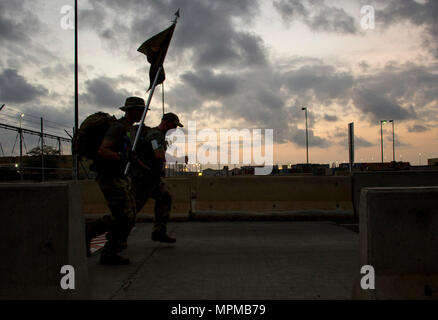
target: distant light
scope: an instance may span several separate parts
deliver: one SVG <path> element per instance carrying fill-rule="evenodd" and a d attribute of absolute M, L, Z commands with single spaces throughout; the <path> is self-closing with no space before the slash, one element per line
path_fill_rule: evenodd
<path fill-rule="evenodd" d="M 20 116 L 22 119 L 24 117 L 24 113 L 23 112 Z"/>
<path fill-rule="evenodd" d="M 204 173 L 200 172 L 199 171 L 198 176 L 202 176 L 203 174 Z"/>
<path fill-rule="evenodd" d="M 19 166 L 20 165 L 16 163 L 15 166 L 15 168 L 18 168 Z"/>

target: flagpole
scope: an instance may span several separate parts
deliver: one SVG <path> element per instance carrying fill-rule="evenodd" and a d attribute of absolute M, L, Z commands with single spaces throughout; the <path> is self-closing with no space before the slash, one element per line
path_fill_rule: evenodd
<path fill-rule="evenodd" d="M 162 103 L 163 115 L 164 117 L 164 80 L 162 83 Z"/>
<path fill-rule="evenodd" d="M 77 6 L 77 0 L 75 0 L 75 108 L 74 113 L 75 121 L 74 132 L 76 133 L 78 130 L 78 32 L 77 17 L 78 13 Z M 73 168 L 74 176 L 74 180 L 79 180 L 79 172 L 78 157 L 77 153 L 73 153 L 75 154 L 72 154 L 73 159 L 72 159 L 74 170 Z"/>
<path fill-rule="evenodd" d="M 163 59 L 156 73 L 154 81 L 150 91 L 148 99 L 145 106 L 145 109 L 142 116 L 140 124 L 138 127 L 132 148 L 131 150 L 135 153 L 136 148 L 142 129 L 144 125 L 144 121 L 147 113 L 149 109 L 150 103 L 160 74 L 163 68 L 164 58 L 163 56 Z M 179 8 L 175 14 L 175 18 L 173 22 L 174 25 L 176 25 L 177 21 L 180 16 L 179 12 L 180 10 Z M 131 164 L 130 160 L 126 166 L 124 173 L 126 175 L 128 174 Z M 164 110 L 164 99 L 163 101 L 163 112 Z M 169 39 L 169 43 L 168 46 L 170 44 L 170 40 Z M 163 94 L 164 96 L 164 92 L 163 90 Z M 163 82 L 164 84 L 164 79 Z"/>
<path fill-rule="evenodd" d="M 140 124 L 137 130 L 134 142 L 132 147 L 132 151 L 135 151 L 142 129 L 147 112 L 148 112 L 151 101 L 160 73 L 162 69 L 162 66 L 160 66 L 157 71 L 152 87 L 150 91 L 146 106 L 141 119 Z M 129 171 L 131 163 L 132 162 L 128 162 L 127 166 L 126 166 L 124 174 L 127 175 Z"/>

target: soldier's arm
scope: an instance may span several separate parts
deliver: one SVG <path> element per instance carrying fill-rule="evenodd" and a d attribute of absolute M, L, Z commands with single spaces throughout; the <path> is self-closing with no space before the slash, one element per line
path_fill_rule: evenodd
<path fill-rule="evenodd" d="M 154 140 L 151 141 L 152 147 L 152 149 L 153 147 L 155 158 L 162 168 L 166 160 L 165 155 L 165 150 L 164 146 L 154 139 Z"/>

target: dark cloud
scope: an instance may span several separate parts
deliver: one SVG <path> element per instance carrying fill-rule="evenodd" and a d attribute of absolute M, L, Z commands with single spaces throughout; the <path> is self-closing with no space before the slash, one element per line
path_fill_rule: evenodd
<path fill-rule="evenodd" d="M 401 147 L 412 147 L 412 145 L 408 143 L 405 143 L 401 137 L 397 134 L 395 134 L 394 137 L 395 142 L 395 146 L 396 148 Z M 389 132 L 384 132 L 384 136 L 385 136 L 384 140 L 386 141 L 385 144 L 385 149 L 388 148 L 392 148 L 393 138 L 392 134 L 392 130 Z"/>
<path fill-rule="evenodd" d="M 40 85 L 34 85 L 28 82 L 26 78 L 18 74 L 17 70 L 13 69 L 4 69 L 0 74 L 0 100 L 6 103 L 22 103 L 29 102 L 44 96 L 48 95 L 48 90 Z"/>
<path fill-rule="evenodd" d="M 398 23 L 405 21 L 408 21 L 417 26 L 425 28 L 427 35 L 424 42 L 425 46 L 427 46 L 437 59 L 438 57 L 438 1 L 432 0 L 428 0 L 422 3 L 412 0 L 387 0 L 387 5 L 381 10 L 376 11 L 376 15 L 378 18 L 377 22 L 382 21 L 386 25 Z"/>
<path fill-rule="evenodd" d="M 329 122 L 334 122 L 338 121 L 338 117 L 335 115 L 331 115 L 325 114 L 324 116 L 324 120 L 328 121 Z"/>
<path fill-rule="evenodd" d="M 425 132 L 429 130 L 429 128 L 423 125 L 417 124 L 416 125 L 410 126 L 408 127 L 408 131 L 411 133 L 418 133 Z"/>
<path fill-rule="evenodd" d="M 265 128 L 274 128 L 275 141 L 281 143 L 289 141 L 302 145 L 301 129 L 304 123 L 304 115 L 300 108 L 307 105 L 309 117 L 309 129 L 314 130 L 320 120 L 337 122 L 340 114 L 350 114 L 356 110 L 360 111 L 357 119 L 375 124 L 382 119 L 404 121 L 420 119 L 430 122 L 433 106 L 438 101 L 437 70 L 433 67 L 425 67 L 412 64 L 391 64 L 382 69 L 371 70 L 366 76 L 357 76 L 345 71 L 341 72 L 319 60 L 297 62 L 296 68 L 288 71 L 283 71 L 276 68 L 261 68 L 236 76 L 232 74 L 215 73 L 207 71 L 185 73 L 182 78 L 186 84 L 177 85 L 168 95 L 169 103 L 180 112 L 189 112 L 196 117 L 194 111 L 202 109 L 205 100 L 214 99 L 223 107 L 208 110 L 221 120 L 232 119 L 243 119 L 247 125 Z M 315 145 L 326 146 L 331 143 L 319 137 L 313 137 Z M 333 103 L 338 103 L 335 115 L 328 105 Z M 371 144 L 358 139 L 359 146 L 367 147 Z"/>
<path fill-rule="evenodd" d="M 118 81 L 107 77 L 102 77 L 94 79 L 85 81 L 86 92 L 80 95 L 80 100 L 84 101 L 86 104 L 92 108 L 106 108 L 116 110 L 117 107 L 122 105 L 126 98 L 127 97 L 132 95 L 126 90 L 122 88 L 118 89 Z"/>
<path fill-rule="evenodd" d="M 354 146 L 356 150 L 363 148 L 365 148 L 374 147 L 375 145 L 364 138 L 359 136 L 355 136 L 354 139 Z M 341 140 L 340 140 L 338 144 L 341 146 L 349 148 L 349 142 L 348 137 L 345 137 Z M 346 133 L 345 136 L 347 135 Z"/>
<path fill-rule="evenodd" d="M 244 68 L 268 63 L 262 39 L 254 34 L 238 30 L 235 25 L 235 19 L 241 19 L 247 24 L 251 23 L 259 9 L 257 2 L 246 0 L 207 1 L 197 0 L 179 0 L 144 2 L 140 0 L 124 1 L 107 0 L 90 2 L 91 8 L 80 11 L 80 16 L 84 22 L 83 26 L 97 30 L 103 40 L 113 43 L 110 47 L 114 47 L 114 41 L 119 44 L 117 38 L 126 39 L 124 49 L 130 48 L 135 49 L 148 38 L 161 31 L 169 25 L 173 14 L 177 8 L 181 8 L 181 16 L 172 43 L 167 60 L 180 59 L 185 56 L 189 62 L 199 68 L 209 67 L 230 66 Z M 171 52 L 178 52 L 178 56 L 173 57 Z M 124 12 L 122 17 L 119 12 Z"/>
<path fill-rule="evenodd" d="M 372 122 L 377 122 L 384 119 L 405 120 L 415 118 L 415 113 L 413 109 L 407 110 L 402 107 L 384 95 L 365 89 L 355 89 L 353 96 L 353 100 L 356 107 L 364 114 L 370 116 Z"/>
<path fill-rule="evenodd" d="M 54 60 L 53 54 L 43 45 L 36 40 L 34 36 L 41 32 L 46 31 L 43 25 L 35 11 L 35 3 L 30 1 L 0 1 L 0 43 L 2 44 L 0 48 L 0 61 L 10 68 L 15 68 L 20 69 L 23 64 L 33 63 L 39 66 L 45 60 Z"/>
<path fill-rule="evenodd" d="M 309 148 L 317 147 L 322 148 L 327 148 L 331 146 L 332 144 L 333 143 L 329 140 L 325 139 L 321 137 L 315 136 L 313 130 L 308 130 L 308 140 Z M 290 140 L 294 142 L 296 144 L 301 147 L 306 147 L 306 130 L 300 130 L 302 129 L 298 130 L 293 130 L 291 133 L 291 138 Z"/>
<path fill-rule="evenodd" d="M 203 70 L 196 73 L 192 72 L 188 72 L 182 75 L 182 79 L 195 89 L 199 95 L 208 98 L 219 98 L 231 95 L 235 93 L 237 89 L 238 83 L 237 77 L 223 74 L 215 74 L 208 70 Z"/>
<path fill-rule="evenodd" d="M 371 121 L 377 122 L 381 119 L 408 120 L 413 120 L 417 119 L 430 120 L 434 112 L 429 105 L 438 103 L 438 66 L 434 65 L 426 66 L 417 65 L 409 63 L 403 64 L 392 63 L 380 70 L 374 70 L 370 75 L 357 77 L 355 81 L 356 85 L 352 95 L 353 101 L 356 107 L 365 114 L 369 115 Z"/>
<path fill-rule="evenodd" d="M 226 120 L 239 121 L 242 127 L 268 129 L 274 129 L 274 141 L 280 143 L 291 141 L 300 146 L 305 145 L 305 133 L 302 129 L 305 123 L 304 115 L 300 107 L 290 107 L 286 105 L 286 96 L 281 92 L 281 88 L 278 84 L 278 74 L 268 68 L 259 70 L 255 69 L 250 72 L 239 74 L 239 77 L 221 74 L 215 75 L 209 72 L 203 72 L 199 75 L 190 73 L 190 77 L 184 76 L 185 82 L 177 86 L 168 95 L 169 104 L 178 112 L 185 113 L 184 118 L 198 119 L 203 116 L 203 100 L 215 98 L 219 106 L 206 108 L 206 116 L 214 116 L 218 121 L 217 126 L 221 127 Z M 321 137 L 315 136 L 312 129 L 314 114 L 309 112 L 309 140 L 312 139 L 313 146 L 324 147 L 331 145 L 329 141 Z M 230 87 L 215 84 L 220 78 L 221 82 L 225 77 L 230 77 L 229 82 L 234 85 Z M 214 87 L 221 88 L 220 95 Z"/>
<path fill-rule="evenodd" d="M 29 31 L 36 31 L 40 24 L 36 16 L 31 12 L 25 8 L 22 1 L 2 1 L 0 4 L 0 40 L 2 43 L 9 42 L 19 43 L 28 42 L 32 39 L 28 36 Z"/>
<path fill-rule="evenodd" d="M 291 94 L 309 94 L 321 103 L 330 103 L 339 100 L 348 99 L 350 95 L 350 91 L 354 83 L 354 79 L 351 74 L 344 72 L 339 72 L 332 66 L 321 64 L 316 64 L 312 65 L 304 66 L 296 70 L 290 71 L 282 75 L 283 84 Z"/>
<path fill-rule="evenodd" d="M 365 148 L 372 147 L 375 145 L 368 141 L 364 138 L 357 136 L 356 135 L 354 139 L 355 147 L 359 149 L 360 148 Z"/>
<path fill-rule="evenodd" d="M 280 0 L 274 2 L 274 6 L 282 17 L 284 21 L 289 22 L 298 19 L 302 20 L 311 30 L 319 32 L 330 32 L 348 34 L 356 34 L 358 31 L 353 17 L 348 14 L 344 9 L 327 5 L 324 0 L 309 0 L 305 1 L 299 0 Z"/>

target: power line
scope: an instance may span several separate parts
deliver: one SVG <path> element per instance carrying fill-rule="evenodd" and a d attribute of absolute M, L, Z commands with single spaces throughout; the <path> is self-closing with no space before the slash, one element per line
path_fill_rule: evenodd
<path fill-rule="evenodd" d="M 14 107 L 7 106 L 6 105 L 2 111 L 2 113 L 3 113 L 10 110 L 13 110 L 20 114 L 24 114 L 27 116 L 33 117 L 34 118 L 39 119 L 42 117 L 26 112 L 24 112 Z M 72 125 L 70 124 L 62 123 L 47 119 L 43 117 L 45 122 L 50 122 L 59 125 L 63 127 L 71 127 Z"/>
<path fill-rule="evenodd" d="M 63 130 L 65 127 L 56 126 L 48 124 L 45 123 L 45 127 L 49 127 L 58 130 Z M 17 120 L 17 115 L 13 115 L 5 113 L 1 113 L 0 115 L 8 117 L 14 120 Z M 38 121 L 30 119 L 26 119 L 23 121 L 33 123 L 40 125 L 40 121 Z M 44 122 L 49 121 L 44 118 Z M 37 119 L 40 120 L 40 118 Z M 25 113 L 24 115 L 26 115 Z M 34 118 L 33 116 L 32 118 Z"/>
<path fill-rule="evenodd" d="M 27 126 L 31 128 L 36 130 L 40 130 L 40 122 L 35 121 L 31 120 L 26 120 L 24 121 L 27 125 Z M 50 127 L 48 128 L 54 129 L 52 130 L 44 130 L 51 133 L 55 135 L 59 135 L 60 133 L 61 132 L 65 130 L 64 128 L 49 126 L 45 125 L 45 127 Z M 5 117 L 8 117 L 12 119 L 16 120 L 16 118 L 12 116 L 5 114 L 4 115 L 0 114 L 0 119 L 7 120 Z M 52 131 L 55 130 L 60 132 L 56 132 Z"/>

